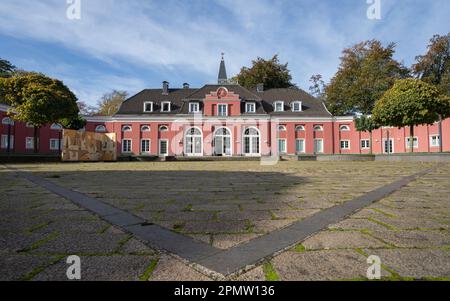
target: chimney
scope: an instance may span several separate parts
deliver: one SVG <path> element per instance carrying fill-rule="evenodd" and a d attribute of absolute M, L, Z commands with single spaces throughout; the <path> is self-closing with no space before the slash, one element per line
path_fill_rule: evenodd
<path fill-rule="evenodd" d="M 164 95 L 168 95 L 169 93 L 169 82 L 165 81 L 163 83 L 163 89 L 162 94 Z"/>
<path fill-rule="evenodd" d="M 183 88 L 185 89 L 189 89 L 190 85 L 189 87 L 189 83 L 183 83 Z"/>
<path fill-rule="evenodd" d="M 257 83 L 257 92 L 264 92 L 264 84 L 263 83 L 259 83 L 258 85 Z"/>

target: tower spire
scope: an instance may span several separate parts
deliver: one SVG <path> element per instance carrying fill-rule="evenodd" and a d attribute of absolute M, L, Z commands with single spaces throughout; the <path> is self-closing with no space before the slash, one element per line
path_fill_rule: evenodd
<path fill-rule="evenodd" d="M 224 58 L 224 54 L 222 51 L 221 55 L 221 59 L 219 71 L 218 78 L 218 84 L 226 84 L 228 81 L 225 64 Z"/>

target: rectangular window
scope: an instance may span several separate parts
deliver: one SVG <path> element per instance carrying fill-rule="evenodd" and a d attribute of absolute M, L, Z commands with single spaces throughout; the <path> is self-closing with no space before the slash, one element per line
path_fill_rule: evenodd
<path fill-rule="evenodd" d="M 246 113 L 255 113 L 256 109 L 256 104 L 254 103 L 246 103 Z"/>
<path fill-rule="evenodd" d="M 224 104 L 219 104 L 218 107 L 218 116 L 228 116 L 228 105 Z"/>
<path fill-rule="evenodd" d="M 370 147 L 370 140 L 361 140 L 361 149 L 369 149 Z"/>
<path fill-rule="evenodd" d="M 418 148 L 418 137 L 413 137 L 413 148 Z M 407 150 L 408 149 L 410 149 L 410 137 L 408 137 L 405 140 Z"/>
<path fill-rule="evenodd" d="M 430 146 L 433 147 L 439 147 L 440 145 L 440 136 L 438 135 L 434 135 L 430 136 Z"/>
<path fill-rule="evenodd" d="M 278 101 L 276 102 L 275 103 L 275 112 L 283 112 L 284 110 L 284 102 Z"/>
<path fill-rule="evenodd" d="M 61 149 L 59 148 L 60 144 L 60 140 L 58 139 L 50 139 L 50 150 L 57 150 Z"/>
<path fill-rule="evenodd" d="M 192 113 L 198 113 L 199 111 L 199 103 L 189 103 L 189 112 Z"/>
<path fill-rule="evenodd" d="M 142 139 L 141 142 L 141 153 L 150 153 L 150 140 L 148 139 Z"/>
<path fill-rule="evenodd" d="M 122 142 L 122 152 L 125 153 L 131 153 L 132 151 L 132 140 L 130 139 L 123 139 Z"/>
<path fill-rule="evenodd" d="M 161 112 L 170 112 L 171 110 L 171 103 L 169 102 L 162 102 L 161 107 Z"/>
<path fill-rule="evenodd" d="M 323 139 L 314 139 L 314 152 L 317 153 L 323 153 Z"/>
<path fill-rule="evenodd" d="M 29 149 L 34 149 L 34 137 L 26 137 L 25 141 L 25 145 L 26 149 L 31 150 Z"/>
<path fill-rule="evenodd" d="M 293 103 L 292 107 L 292 111 L 295 112 L 301 112 L 302 110 L 302 103 L 298 101 L 297 101 Z"/>
<path fill-rule="evenodd" d="M 168 141 L 166 140 L 160 140 L 159 143 L 159 155 L 162 156 L 167 156 L 168 154 Z"/>
<path fill-rule="evenodd" d="M 153 112 L 153 102 L 145 102 L 144 105 L 144 112 Z"/>
<path fill-rule="evenodd" d="M 341 140 L 340 142 L 340 146 L 342 150 L 349 150 L 350 148 L 350 141 L 348 140 Z"/>
<path fill-rule="evenodd" d="M 296 152 L 299 153 L 305 153 L 305 139 L 296 139 Z"/>
<path fill-rule="evenodd" d="M 4 149 L 8 149 L 8 139 L 8 135 L 2 135 L 1 138 L 1 148 Z M 10 138 L 9 145 L 9 149 L 12 149 L 14 146 L 14 136 L 12 135 L 9 136 Z"/>
<path fill-rule="evenodd" d="M 278 139 L 278 148 L 279 154 L 283 154 L 287 153 L 286 146 L 286 139 Z"/>

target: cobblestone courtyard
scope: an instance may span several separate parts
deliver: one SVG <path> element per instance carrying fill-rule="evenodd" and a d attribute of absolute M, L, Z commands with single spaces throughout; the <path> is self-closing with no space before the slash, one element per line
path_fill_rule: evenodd
<path fill-rule="evenodd" d="M 176 162 L 172 163 L 32 164 L 0 166 L 0 250 L 2 257 L 0 261 L 0 280 L 66 280 L 66 256 L 78 254 L 81 258 L 83 280 L 207 280 L 211 279 L 250 280 L 327 280 L 364 279 L 368 266 L 366 260 L 368 255 L 378 255 L 382 261 L 382 274 L 385 279 L 450 279 L 450 164 L 443 164 L 397 191 L 288 249 L 277 253 L 256 266 L 228 276 L 210 273 L 198 264 L 148 246 L 133 236 L 64 198 L 22 177 L 16 170 L 25 170 L 40 178 L 130 213 L 146 222 L 189 237 L 220 250 L 226 250 L 249 242 L 330 208 L 341 204 L 405 177 L 430 168 L 434 164 L 377 162 L 281 162 L 274 166 L 262 166 L 257 162 Z"/>

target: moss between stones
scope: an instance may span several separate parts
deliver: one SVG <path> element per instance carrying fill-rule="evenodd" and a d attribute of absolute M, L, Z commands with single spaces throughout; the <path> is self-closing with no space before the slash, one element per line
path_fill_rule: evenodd
<path fill-rule="evenodd" d="M 298 253 L 302 253 L 307 251 L 305 246 L 301 245 L 303 244 L 299 244 L 294 247 L 294 251 Z"/>
<path fill-rule="evenodd" d="M 159 261 L 159 258 L 155 258 L 157 259 L 153 259 L 150 264 L 144 272 L 139 278 L 140 281 L 148 281 L 150 278 Z"/>

